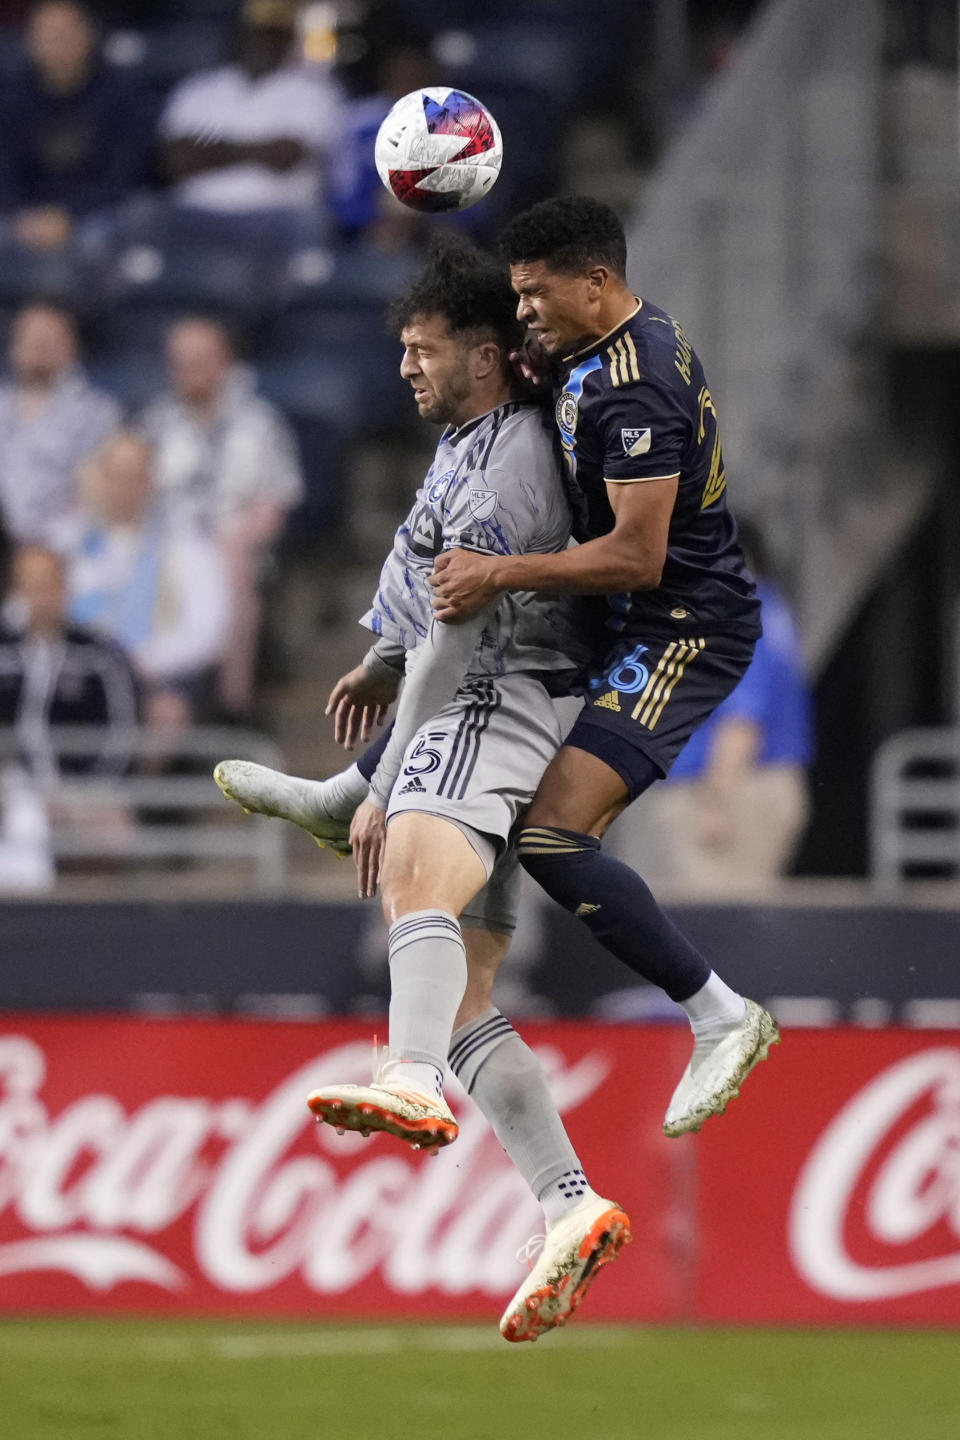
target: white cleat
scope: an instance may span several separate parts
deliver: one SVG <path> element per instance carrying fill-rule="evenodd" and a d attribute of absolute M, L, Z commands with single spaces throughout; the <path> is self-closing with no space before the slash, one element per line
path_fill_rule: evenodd
<path fill-rule="evenodd" d="M 252 762 L 234 759 L 221 761 L 213 771 L 213 778 L 223 793 L 238 804 L 247 812 L 290 821 L 311 835 L 319 846 L 330 849 L 341 858 L 351 854 L 349 838 L 350 818 L 340 818 L 329 814 L 318 797 L 319 782 L 289 775 Z"/>
<path fill-rule="evenodd" d="M 598 1271 L 616 1258 L 619 1251 L 631 1238 L 629 1216 L 612 1201 L 594 1196 L 583 1201 L 553 1225 L 546 1236 L 539 1259 L 508 1305 L 500 1321 L 501 1334 L 510 1342 L 534 1341 L 544 1332 L 564 1324 L 580 1303 Z"/>
<path fill-rule="evenodd" d="M 352 1084 L 322 1086 L 308 1097 L 307 1103 L 318 1122 L 333 1125 L 339 1134 L 347 1130 L 366 1134 L 373 1131 L 382 1131 L 407 1141 L 416 1149 L 435 1152 L 437 1148 L 451 1144 L 459 1134 L 456 1120 L 442 1097 L 433 1097 L 413 1088 L 404 1088 L 386 1081 L 375 1082 L 367 1086 Z"/>
<path fill-rule="evenodd" d="M 691 1059 L 671 1099 L 663 1126 L 664 1133 L 670 1137 L 698 1131 L 707 1118 L 724 1112 L 729 1101 L 738 1095 L 743 1082 L 757 1063 L 767 1058 L 771 1045 L 780 1042 L 777 1023 L 769 1013 L 754 1001 L 746 1000 L 746 1015 L 739 1024 L 717 1039 L 697 1042 Z"/>

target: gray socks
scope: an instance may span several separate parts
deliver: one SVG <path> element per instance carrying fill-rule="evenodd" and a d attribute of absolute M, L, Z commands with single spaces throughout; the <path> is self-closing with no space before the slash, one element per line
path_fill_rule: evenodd
<path fill-rule="evenodd" d="M 462 1026 L 452 1036 L 449 1057 L 450 1066 L 492 1127 L 505 1151 L 544 1208 L 548 1226 L 592 1193 L 550 1093 L 545 1072 L 530 1049 L 498 1010 L 493 1007 Z"/>
<path fill-rule="evenodd" d="M 441 910 L 426 910 L 405 915 L 389 929 L 389 958 L 391 985 L 389 1016 L 390 1079 L 408 1083 L 428 1093 L 440 1095 L 454 1020 L 467 984 L 467 967 L 460 927 L 455 917 Z"/>

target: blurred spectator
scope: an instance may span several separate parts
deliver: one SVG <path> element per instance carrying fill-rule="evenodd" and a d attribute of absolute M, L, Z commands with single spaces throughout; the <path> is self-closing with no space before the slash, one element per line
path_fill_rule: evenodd
<path fill-rule="evenodd" d="M 38 545 L 22 546 L 14 555 L 11 595 L 6 610 L 8 625 L 0 635 L 0 726 L 15 729 L 19 758 L 43 787 L 58 773 L 115 773 L 127 763 L 123 751 L 110 745 L 108 737 L 100 750 L 64 757 L 61 764 L 51 746 L 49 727 L 82 725 L 112 727 L 122 732 L 137 723 L 136 689 L 131 665 L 115 644 L 68 620 L 66 563 L 61 556 Z"/>
<path fill-rule="evenodd" d="M 191 722 L 202 703 L 209 674 L 222 658 L 230 621 L 230 596 L 226 577 L 216 546 L 185 518 L 169 516 L 157 502 L 152 480 L 152 454 L 149 444 L 140 436 L 124 431 L 109 441 L 90 469 L 87 478 L 87 522 L 73 556 L 70 574 L 71 618 L 109 636 L 131 657 L 141 685 L 145 723 L 159 728 L 177 728 Z"/>
<path fill-rule="evenodd" d="M 688 742 L 665 781 L 655 786 L 636 810 L 635 822 L 627 814 L 611 833 L 611 849 L 629 858 L 652 884 L 666 885 L 685 894 L 712 898 L 759 893 L 786 870 L 809 816 L 809 796 L 806 772 L 812 757 L 811 701 L 796 624 L 786 598 L 769 577 L 760 533 L 748 521 L 741 521 L 739 538 L 757 582 L 762 606 L 763 633 L 750 666 L 737 688 Z"/>
<path fill-rule="evenodd" d="M 254 393 L 251 373 L 237 362 L 224 327 L 209 320 L 187 319 L 174 326 L 169 335 L 168 352 L 172 393 L 152 404 L 143 418 L 143 427 L 154 447 L 158 492 L 170 510 L 191 515 L 214 535 L 226 560 L 234 609 L 227 658 L 220 674 L 219 695 L 224 706 L 230 713 L 244 715 L 250 708 L 260 620 L 259 585 L 269 562 L 272 545 L 282 531 L 288 511 L 302 499 L 303 483 L 295 441 L 285 420 L 268 402 Z"/>
<path fill-rule="evenodd" d="M 56 249 L 68 242 L 76 222 L 118 203 L 144 181 L 152 145 L 149 106 L 129 75 L 107 65 L 100 54 L 94 21 L 78 0 L 46 0 L 33 10 L 26 29 L 27 62 L 20 72 L 4 78 L 0 99 L 0 214 L 10 222 L 15 239 L 39 251 Z"/>
<path fill-rule="evenodd" d="M 121 412 L 115 402 L 92 386 L 78 366 L 78 337 L 71 315 L 55 305 L 41 303 L 27 306 L 15 318 L 8 354 L 14 380 L 0 387 L 0 506 L 6 531 L 16 541 L 60 545 L 63 528 L 76 508 L 78 467 L 118 426 Z"/>
<path fill-rule="evenodd" d="M 431 82 L 432 66 L 426 39 L 408 19 L 399 14 L 390 0 L 345 9 L 337 19 L 335 73 L 345 95 L 341 133 L 329 166 L 326 199 L 343 238 L 363 236 L 384 248 L 400 248 L 425 222 L 390 195 L 380 181 L 374 158 L 374 145 L 380 125 L 394 103 L 404 95 Z"/>
<path fill-rule="evenodd" d="M 289 0 L 247 0 L 241 15 L 238 63 L 188 78 L 172 94 L 159 124 L 167 170 L 174 183 L 174 199 L 183 206 L 223 213 L 314 210 L 319 200 L 321 161 L 334 144 L 339 126 L 339 96 L 334 84 L 319 70 L 296 64 L 293 54 L 297 6 Z"/>

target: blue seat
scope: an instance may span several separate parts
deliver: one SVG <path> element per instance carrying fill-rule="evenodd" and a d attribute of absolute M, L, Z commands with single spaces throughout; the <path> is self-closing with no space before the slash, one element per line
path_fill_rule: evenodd
<path fill-rule="evenodd" d="M 300 455 L 305 489 L 304 498 L 288 518 L 285 534 L 286 540 L 313 539 L 334 535 L 345 508 L 345 468 L 348 452 L 348 438 L 343 431 L 314 416 L 293 413 L 289 418 L 294 430 Z"/>
<path fill-rule="evenodd" d="M 294 310 L 302 306 L 343 310 L 352 308 L 383 314 L 388 306 L 400 293 L 422 263 L 422 255 L 415 252 L 386 253 L 368 246 L 345 246 L 334 248 L 312 248 L 290 254 L 276 277 L 276 302 L 281 309 Z"/>
<path fill-rule="evenodd" d="M 259 359 L 255 364 L 260 392 L 288 414 L 318 421 L 337 429 L 350 429 L 363 425 L 365 409 L 364 397 L 356 375 L 343 362 L 343 356 L 338 350 Z"/>
<path fill-rule="evenodd" d="M 221 23 L 215 15 L 204 19 L 194 19 L 175 20 L 137 31 L 142 46 L 138 64 L 146 80 L 160 89 L 169 89 L 183 78 L 226 63 L 230 54 L 230 28 Z"/>
<path fill-rule="evenodd" d="M 52 253 L 32 251 L 13 242 L 1 242 L 0 247 L 0 306 L 15 307 L 27 301 L 39 298 L 57 300 L 80 309 L 85 309 L 96 291 L 96 277 L 70 248 Z"/>
<path fill-rule="evenodd" d="M 455 83 L 489 104 L 489 87 L 512 88 L 521 94 L 531 90 L 549 104 L 572 100 L 589 86 L 595 74 L 598 57 L 604 57 L 604 48 L 591 40 L 584 24 L 568 25 L 561 22 L 548 25 L 526 19 L 489 23 L 478 29 L 467 28 L 474 42 L 473 53 L 454 71 Z"/>
<path fill-rule="evenodd" d="M 282 377 L 297 376 L 296 390 L 317 385 L 317 377 L 336 374 L 338 383 L 346 386 L 350 396 L 349 423 L 360 425 L 366 433 L 381 432 L 408 425 L 414 413 L 408 384 L 399 377 L 401 350 L 398 341 L 387 332 L 381 314 L 352 310 L 331 310 L 316 308 L 281 313 L 264 337 L 263 365 Z"/>
<path fill-rule="evenodd" d="M 119 403 L 127 416 L 133 416 L 142 410 L 167 387 L 166 369 L 162 352 L 151 354 L 139 349 L 114 351 L 93 355 L 86 360 L 85 369 L 95 385 L 111 394 Z"/>
<path fill-rule="evenodd" d="M 138 306 L 143 309 L 168 310 L 200 309 L 243 315 L 258 311 L 264 299 L 261 277 L 262 268 L 255 259 L 229 246 L 159 245 L 128 245 L 117 254 L 109 281 L 109 298 L 112 303 Z"/>

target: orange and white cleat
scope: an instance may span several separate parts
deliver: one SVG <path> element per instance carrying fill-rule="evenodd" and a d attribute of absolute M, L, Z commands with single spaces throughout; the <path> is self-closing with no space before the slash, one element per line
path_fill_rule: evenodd
<path fill-rule="evenodd" d="M 615 1259 L 621 1248 L 631 1240 L 630 1221 L 626 1213 L 610 1200 L 594 1196 L 586 1199 L 553 1225 L 543 1240 L 543 1249 L 537 1262 L 508 1305 L 500 1321 L 500 1331 L 509 1342 L 534 1341 L 544 1332 L 564 1324 L 577 1308 L 600 1269 Z"/>
<path fill-rule="evenodd" d="M 366 1086 L 351 1084 L 325 1086 L 313 1092 L 306 1102 L 319 1123 L 333 1125 L 340 1134 L 349 1130 L 366 1135 L 372 1132 L 385 1132 L 408 1142 L 416 1148 L 433 1152 L 456 1141 L 459 1131 L 457 1122 L 443 1098 L 429 1095 L 411 1087 L 402 1087 L 384 1079 Z"/>

